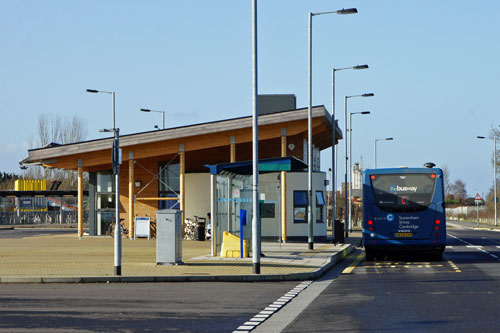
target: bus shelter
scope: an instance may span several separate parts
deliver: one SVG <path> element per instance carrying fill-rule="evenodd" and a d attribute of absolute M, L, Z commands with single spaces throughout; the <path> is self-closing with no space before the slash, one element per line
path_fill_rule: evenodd
<path fill-rule="evenodd" d="M 252 190 L 252 161 L 245 161 L 212 165 L 205 165 L 210 169 L 211 179 L 211 219 L 212 241 L 212 255 L 216 256 L 220 252 L 224 233 L 226 231 L 243 238 L 251 244 L 252 238 L 253 207 Z M 286 171 L 303 172 L 307 165 L 302 161 L 294 157 L 259 159 L 259 211 L 262 224 L 262 218 L 268 222 L 268 226 L 262 229 L 262 238 L 277 238 L 281 240 L 284 230 L 286 235 Z"/>

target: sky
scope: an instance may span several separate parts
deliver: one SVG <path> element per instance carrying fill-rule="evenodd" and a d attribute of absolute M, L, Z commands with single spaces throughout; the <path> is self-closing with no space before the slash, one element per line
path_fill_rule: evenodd
<path fill-rule="evenodd" d="M 370 111 L 371 115 L 353 115 L 352 160 L 366 168 L 373 167 L 374 139 L 393 137 L 393 141 L 377 142 L 377 167 L 409 166 L 418 167 L 429 161 L 448 168 L 451 182 L 460 179 L 465 183 L 469 195 L 485 194 L 493 184 L 493 141 L 476 139 L 478 135 L 487 136 L 492 128 L 500 125 L 498 94 L 500 86 L 500 46 L 498 35 L 500 28 L 500 2 L 496 0 L 469 1 L 459 0 L 358 0 L 259 0 L 258 5 L 258 69 L 260 94 L 296 94 L 298 107 L 307 107 L 308 89 L 307 77 L 308 13 L 356 7 L 359 13 L 354 15 L 321 15 L 313 18 L 313 105 L 323 105 L 332 112 L 332 69 L 368 63 L 369 69 L 336 72 L 336 116 L 344 133 L 344 96 L 373 92 L 374 98 L 349 98 L 348 112 Z M 139 112 L 140 107 L 166 111 L 166 128 L 252 115 L 252 95 L 251 0 L 121 1 L 1 0 L 0 5 L 0 140 L 0 171 L 20 173 L 18 162 L 27 156 L 28 139 L 36 136 L 38 117 L 45 113 L 69 118 L 77 114 L 87 123 L 90 140 L 105 137 L 98 129 L 112 127 L 110 95 L 85 93 L 87 88 L 116 92 L 116 122 L 121 134 L 148 131 L 161 124 L 161 114 Z M 322 151 L 321 164 L 324 171 L 331 167 L 331 149 Z M 341 158 L 344 152 L 342 140 L 338 151 Z M 345 171 L 340 166 L 338 183 Z"/>

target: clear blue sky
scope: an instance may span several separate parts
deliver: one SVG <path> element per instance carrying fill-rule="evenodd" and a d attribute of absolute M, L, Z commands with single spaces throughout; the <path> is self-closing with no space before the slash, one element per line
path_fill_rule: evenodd
<path fill-rule="evenodd" d="M 500 109 L 498 98 L 500 87 L 500 51 L 499 34 L 500 2 L 496 0 L 471 1 L 391 0 L 338 1 L 314 0 L 259 0 L 259 93 L 295 93 L 298 107 L 307 107 L 307 13 L 357 7 L 360 13 L 346 16 L 329 15 L 314 17 L 314 86 L 313 105 L 324 105 L 331 111 L 331 68 L 367 63 L 370 70 L 337 72 L 337 115 L 343 125 L 343 96 L 374 92 L 376 97 L 350 99 L 349 112 L 371 110 L 371 115 L 355 116 L 353 124 L 353 161 L 359 161 L 362 155 L 364 167 L 373 167 L 373 142 L 374 138 L 395 137 L 395 141 L 378 143 L 378 167 L 419 166 L 428 161 L 448 166 L 452 182 L 460 177 L 466 184 L 469 194 L 486 192 L 492 185 L 492 142 L 476 139 L 476 135 L 488 135 L 491 127 L 500 125 Z M 91 139 L 103 137 L 97 129 L 111 126 L 111 104 L 109 95 L 85 94 L 85 88 L 116 91 L 117 125 L 123 133 L 146 131 L 161 123 L 161 115 L 140 113 L 139 108 L 166 109 L 167 127 L 251 115 L 251 0 L 129 1 L 46 1 L 2 0 L 0 4 L 0 107 L 2 118 L 0 136 L 0 171 L 19 172 L 18 161 L 27 155 L 27 138 L 35 135 L 39 114 L 78 115 L 87 121 Z M 330 168 L 330 149 L 322 153 L 322 169 Z M 343 141 L 339 153 L 343 156 Z"/>

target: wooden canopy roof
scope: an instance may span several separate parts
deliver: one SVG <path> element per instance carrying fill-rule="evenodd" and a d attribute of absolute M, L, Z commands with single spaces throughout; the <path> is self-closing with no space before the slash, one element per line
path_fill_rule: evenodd
<path fill-rule="evenodd" d="M 234 137 L 236 146 L 243 152 L 251 150 L 252 134 L 252 116 L 243 117 L 190 125 L 166 129 L 124 135 L 120 135 L 120 144 L 123 161 L 129 160 L 129 152 L 133 152 L 134 160 L 150 158 L 163 159 L 178 153 L 181 143 L 186 153 L 196 153 L 196 156 L 205 155 L 207 159 L 200 158 L 200 167 L 192 168 L 206 171 L 205 164 L 213 164 L 227 162 L 227 158 L 216 157 L 218 151 L 229 149 L 230 143 L 230 137 Z M 22 164 L 41 164 L 48 167 L 67 169 L 77 169 L 78 160 L 82 160 L 85 171 L 101 170 L 110 167 L 111 161 L 111 151 L 113 138 L 100 139 L 62 145 L 54 145 L 42 148 L 28 150 L 28 157 L 21 161 Z M 307 108 L 278 112 L 259 116 L 259 145 L 263 145 L 259 150 L 260 157 L 280 157 L 279 145 L 282 129 L 286 129 L 287 140 L 299 148 L 289 154 L 302 159 L 303 138 L 307 138 Z M 321 150 L 332 146 L 332 118 L 324 106 L 315 106 L 313 110 L 313 144 Z M 342 138 L 342 131 L 335 125 L 336 143 Z M 249 160 L 242 155 L 240 160 Z"/>

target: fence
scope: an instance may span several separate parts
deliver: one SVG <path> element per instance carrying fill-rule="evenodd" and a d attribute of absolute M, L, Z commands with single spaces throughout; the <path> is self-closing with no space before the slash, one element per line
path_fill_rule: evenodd
<path fill-rule="evenodd" d="M 48 224 L 72 224 L 77 223 L 78 213 L 76 206 L 77 197 L 61 197 L 57 198 L 49 197 L 21 197 L 17 198 L 7 197 L 2 197 L 0 200 L 0 225 L 25 225 Z M 88 222 L 88 211 L 84 208 L 84 223 Z"/>
<path fill-rule="evenodd" d="M 0 225 L 26 225 L 49 224 L 73 224 L 78 222 L 78 213 L 75 211 L 62 211 L 32 212 L 34 211 L 25 212 L 19 211 L 21 212 L 0 212 Z M 83 215 L 84 223 L 88 223 L 88 213 L 86 210 Z"/>

